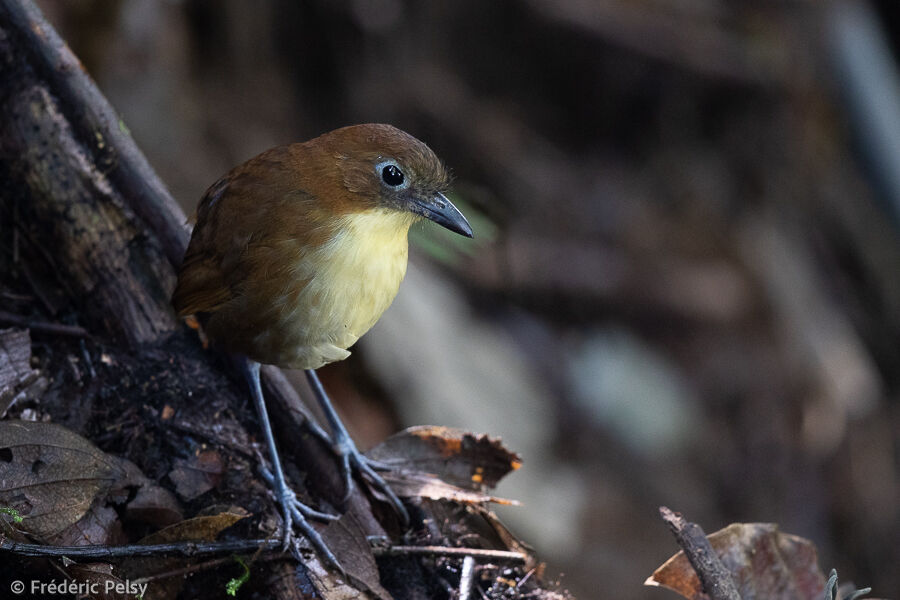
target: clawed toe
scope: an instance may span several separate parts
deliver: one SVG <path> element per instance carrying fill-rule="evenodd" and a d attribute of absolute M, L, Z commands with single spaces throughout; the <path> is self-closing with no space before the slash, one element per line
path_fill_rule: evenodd
<path fill-rule="evenodd" d="M 262 477 L 270 485 L 281 511 L 283 524 L 282 536 L 283 548 L 286 551 L 295 547 L 294 529 L 298 530 L 303 536 L 307 538 L 316 551 L 332 566 L 343 573 L 343 569 L 337 559 L 325 543 L 321 536 L 309 523 L 307 519 L 312 518 L 328 522 L 340 519 L 338 515 L 318 511 L 301 502 L 294 491 L 284 483 L 280 486 L 271 472 L 261 464 L 259 468 Z"/>
<path fill-rule="evenodd" d="M 304 537 L 308 540 L 320 557 L 324 559 L 327 563 L 341 573 L 344 574 L 343 568 L 333 553 L 327 546 L 321 536 L 299 512 L 292 511 L 292 518 L 286 519 L 284 523 L 283 536 L 284 550 L 293 549 L 296 553 L 296 548 L 295 529 Z"/>
<path fill-rule="evenodd" d="M 367 458 L 359 452 L 344 425 L 339 418 L 314 370 L 307 368 L 306 373 L 307 379 L 325 415 L 332 433 L 331 445 L 340 460 L 345 489 L 345 495 L 344 500 L 348 499 L 352 491 L 352 474 L 354 469 L 361 473 L 371 486 L 387 497 L 389 501 L 403 521 L 404 527 L 408 526 L 410 521 L 408 512 L 401 501 L 380 475 L 375 470 L 386 466 Z"/>
<path fill-rule="evenodd" d="M 410 523 L 409 513 L 400 499 L 381 475 L 375 471 L 379 464 L 367 458 L 354 447 L 341 458 L 345 469 L 346 493 L 348 497 L 352 489 L 351 469 L 355 469 L 360 472 L 371 486 L 384 495 L 400 517 L 404 527 L 408 527 Z"/>
<path fill-rule="evenodd" d="M 262 477 L 271 487 L 276 499 L 282 507 L 283 511 L 287 506 L 292 513 L 298 513 L 305 518 L 312 518 L 327 522 L 337 520 L 341 516 L 316 510 L 301 502 L 294 491 L 285 484 L 283 488 L 279 490 L 275 478 L 269 470 L 261 464 L 259 468 Z"/>
<path fill-rule="evenodd" d="M 276 492 L 276 496 L 282 511 L 283 527 L 283 546 L 285 550 L 292 546 L 295 529 L 299 531 L 311 544 L 321 557 L 338 570 L 343 572 L 342 567 L 333 553 L 326 545 L 320 534 L 310 524 L 306 518 L 314 518 L 326 521 L 332 521 L 338 519 L 337 515 L 317 511 L 307 506 L 298 500 L 293 490 L 286 486 Z"/>

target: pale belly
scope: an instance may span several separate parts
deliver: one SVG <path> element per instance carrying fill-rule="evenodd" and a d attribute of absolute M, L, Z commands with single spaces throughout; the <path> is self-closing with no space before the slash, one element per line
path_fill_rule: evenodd
<path fill-rule="evenodd" d="M 410 220 L 407 216 L 399 223 L 371 223 L 363 216 L 357 216 L 357 220 L 348 224 L 341 235 L 311 256 L 303 257 L 293 270 L 296 275 L 295 285 L 285 281 L 280 301 L 266 311 L 268 326 L 257 329 L 250 345 L 248 356 L 260 362 L 291 368 L 314 369 L 349 356 L 348 348 L 373 326 L 392 302 L 406 271 L 408 251 L 407 234 Z"/>
<path fill-rule="evenodd" d="M 345 273 L 331 279 L 328 290 L 322 290 L 318 284 L 319 277 L 312 280 L 300 298 L 296 308 L 279 321 L 276 330 L 288 343 L 283 346 L 280 364 L 292 368 L 317 368 L 325 364 L 346 358 L 350 354 L 347 349 L 374 325 L 391 303 L 396 295 L 406 270 L 407 261 L 405 252 L 401 260 L 383 260 L 371 261 L 367 268 L 359 270 L 356 275 Z"/>

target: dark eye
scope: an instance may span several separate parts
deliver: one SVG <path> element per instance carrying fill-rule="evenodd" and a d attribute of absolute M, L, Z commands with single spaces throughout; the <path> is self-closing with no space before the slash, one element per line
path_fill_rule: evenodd
<path fill-rule="evenodd" d="M 389 164 L 383 167 L 381 176 L 385 184 L 393 187 L 403 184 L 404 180 L 404 173 L 395 165 Z"/>

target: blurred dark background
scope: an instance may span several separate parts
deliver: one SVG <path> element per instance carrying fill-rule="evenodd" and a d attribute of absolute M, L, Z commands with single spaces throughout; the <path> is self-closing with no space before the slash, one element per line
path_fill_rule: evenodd
<path fill-rule="evenodd" d="M 642 587 L 643 580 L 677 548 L 655 510 L 664 503 L 713 531 L 733 521 L 771 521 L 818 544 L 821 565 L 885 598 L 900 593 L 900 489 L 897 392 L 900 385 L 900 90 L 894 64 L 900 33 L 897 2 L 669 0 L 461 0 L 457 2 L 242 0 L 43 0 L 40 5 L 107 94 L 151 162 L 188 213 L 208 186 L 232 166 L 275 144 L 299 141 L 352 122 L 390 122 L 426 141 L 452 167 L 457 177 L 453 196 L 475 225 L 476 241 L 452 238 L 427 225 L 414 232 L 411 269 L 394 306 L 347 360 L 322 372 L 361 446 L 367 447 L 403 426 L 426 423 L 456 426 L 501 437 L 526 463 L 498 491 L 526 505 L 502 511 L 504 520 L 537 550 L 576 597 L 666 598 L 672 593 Z"/>

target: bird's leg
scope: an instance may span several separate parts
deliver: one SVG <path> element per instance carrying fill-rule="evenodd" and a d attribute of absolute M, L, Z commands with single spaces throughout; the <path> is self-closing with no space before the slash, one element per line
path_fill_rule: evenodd
<path fill-rule="evenodd" d="M 360 453 L 341 420 L 337 414 L 315 371 L 308 368 L 305 372 L 311 388 L 327 420 L 333 436 L 331 442 L 342 463 L 342 473 L 344 477 L 346 494 L 345 498 L 349 496 L 352 490 L 352 470 L 356 469 L 366 477 L 370 483 L 387 497 L 403 521 L 404 525 L 409 525 L 409 515 L 401 501 L 381 476 L 372 468 L 378 466 L 375 462 Z"/>
<path fill-rule="evenodd" d="M 260 383 L 260 363 L 241 357 L 238 362 L 245 376 L 256 407 L 269 452 L 272 468 L 271 473 L 263 465 L 261 469 L 263 476 L 272 487 L 277 501 L 282 511 L 283 525 L 283 541 L 285 550 L 291 545 L 294 527 L 298 529 L 310 542 L 320 555 L 335 567 L 342 571 L 341 567 L 333 553 L 328 549 L 320 535 L 307 521 L 306 516 L 324 519 L 336 519 L 337 517 L 311 509 L 299 501 L 294 491 L 288 486 L 282 469 L 280 457 L 277 451 Z"/>

